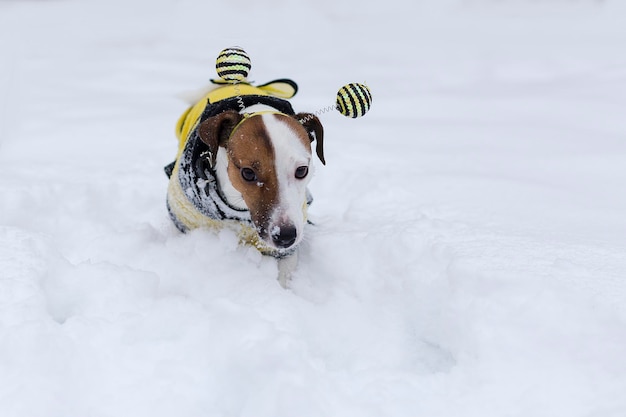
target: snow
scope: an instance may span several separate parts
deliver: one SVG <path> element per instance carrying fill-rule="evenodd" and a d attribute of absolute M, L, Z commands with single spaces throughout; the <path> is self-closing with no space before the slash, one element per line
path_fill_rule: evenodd
<path fill-rule="evenodd" d="M 293 1 L 217 3 L 183 0 L 8 1 L 0 2 L 0 402 L 1 417 L 112 416 L 312 416 L 521 416 L 614 417 L 626 415 L 626 121 L 626 34 L 623 29 L 626 8 L 620 1 L 518 0 L 475 0 L 297 3 Z M 293 108 L 320 115 L 325 127 L 326 167 L 318 166 L 310 187 L 315 197 L 309 213 L 316 226 L 309 227 L 291 290 L 278 286 L 276 261 L 238 244 L 233 232 L 180 234 L 170 222 L 164 205 L 167 179 L 162 170 L 177 152 L 173 126 L 186 105 L 179 97 L 215 78 L 214 60 L 221 48 L 243 46 L 252 59 L 251 80 L 261 83 L 277 78 L 292 77 L 300 86 Z M 350 82 L 366 83 L 372 90 L 373 106 L 365 117 L 354 120 L 326 111 L 340 86 Z"/>

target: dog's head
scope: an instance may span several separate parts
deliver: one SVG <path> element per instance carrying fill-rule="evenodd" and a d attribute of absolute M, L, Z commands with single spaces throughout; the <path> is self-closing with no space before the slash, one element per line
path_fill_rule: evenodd
<path fill-rule="evenodd" d="M 202 122 L 198 127 L 199 136 L 209 149 L 211 162 L 223 192 L 230 204 L 248 209 L 259 236 L 270 248 L 283 251 L 296 247 L 302 240 L 305 221 L 306 188 L 312 172 L 312 156 L 311 143 L 316 140 L 316 153 L 324 164 L 323 145 L 323 128 L 318 118 L 314 114 L 302 113 L 292 116 L 281 113 L 263 113 L 244 116 L 236 111 L 225 111 Z"/>

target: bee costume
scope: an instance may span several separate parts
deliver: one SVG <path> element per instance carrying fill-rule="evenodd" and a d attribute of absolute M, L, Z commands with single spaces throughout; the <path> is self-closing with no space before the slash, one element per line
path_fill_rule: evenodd
<path fill-rule="evenodd" d="M 270 247 L 261 240 L 251 219 L 249 210 L 236 208 L 228 204 L 219 187 L 214 168 L 210 162 L 209 147 L 200 139 L 198 128 L 200 123 L 227 110 L 234 110 L 245 114 L 245 109 L 253 105 L 260 104 L 270 106 L 278 112 L 290 115 L 296 114 L 288 100 L 298 92 L 296 83 L 288 79 L 280 79 L 258 86 L 251 85 L 246 79 L 251 66 L 249 56 L 240 48 L 234 47 L 223 50 L 217 58 L 216 70 L 221 79 L 211 80 L 218 87 L 206 94 L 204 98 L 186 110 L 180 117 L 176 126 L 176 132 L 179 142 L 176 160 L 164 168 L 170 179 L 167 194 L 167 208 L 170 216 L 177 228 L 183 232 L 197 228 L 209 228 L 220 229 L 227 225 L 237 231 L 240 241 L 256 247 L 261 253 L 279 258 L 292 254 L 295 249 L 280 252 Z M 360 117 L 368 111 L 371 104 L 371 95 L 366 85 L 353 83 L 343 87 L 338 91 L 336 109 L 347 117 Z M 302 203 L 305 219 L 308 206 L 313 200 L 307 189 L 306 200 Z"/>
<path fill-rule="evenodd" d="M 179 142 L 176 160 L 164 168 L 170 180 L 167 193 L 167 206 L 169 214 L 177 228 L 183 232 L 198 228 L 209 228 L 220 229 L 227 225 L 235 229 L 241 241 L 252 245 L 265 254 L 281 257 L 290 253 L 283 251 L 279 252 L 264 243 L 259 237 L 252 221 L 248 210 L 236 208 L 228 204 L 221 191 L 215 175 L 214 167 L 211 166 L 208 146 L 200 139 L 198 128 L 200 123 L 227 110 L 241 111 L 255 104 L 261 104 L 269 106 L 284 114 L 295 115 L 294 110 L 288 101 L 277 96 L 292 97 L 297 91 L 297 85 L 291 80 L 281 79 L 256 87 L 246 83 L 223 85 L 211 91 L 200 101 L 186 110 L 180 117 L 176 126 L 176 132 Z M 313 201 L 307 192 L 307 200 L 303 210 Z"/>

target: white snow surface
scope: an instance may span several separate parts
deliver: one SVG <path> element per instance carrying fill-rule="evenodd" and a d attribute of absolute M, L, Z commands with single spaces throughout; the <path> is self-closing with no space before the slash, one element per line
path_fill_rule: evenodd
<path fill-rule="evenodd" d="M 197 417 L 441 416 L 624 417 L 626 413 L 626 8 L 621 0 L 571 0 L 317 1 L 81 0 L 1 1 L 0 6 L 0 417 Z M 364 118 L 354 120 L 323 110 L 327 166 L 318 165 L 310 187 L 316 199 L 309 213 L 316 226 L 309 227 L 291 289 L 278 286 L 276 261 L 238 244 L 232 232 L 180 234 L 169 221 L 164 203 L 167 181 L 162 169 L 175 155 L 174 123 L 187 104 L 179 97 L 216 77 L 214 63 L 219 50 L 234 45 L 243 46 L 252 58 L 251 80 L 259 83 L 288 76 L 301 86 L 292 103 L 297 111 L 320 111 L 333 104 L 337 89 L 348 82 L 366 82 L 373 93 L 373 108 Z"/>

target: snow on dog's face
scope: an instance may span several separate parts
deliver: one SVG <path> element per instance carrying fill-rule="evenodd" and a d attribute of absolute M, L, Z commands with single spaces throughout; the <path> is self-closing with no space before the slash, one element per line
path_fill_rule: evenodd
<path fill-rule="evenodd" d="M 301 242 L 305 221 L 306 188 L 312 171 L 311 156 L 311 141 L 317 140 L 317 154 L 323 163 L 323 131 L 319 120 L 311 114 L 299 114 L 294 117 L 279 113 L 266 113 L 245 117 L 234 111 L 227 111 L 204 121 L 199 127 L 200 138 L 208 145 L 213 157 L 212 161 L 221 190 L 228 202 L 236 207 L 248 209 L 259 236 L 267 245 L 280 251 L 295 247 Z"/>

